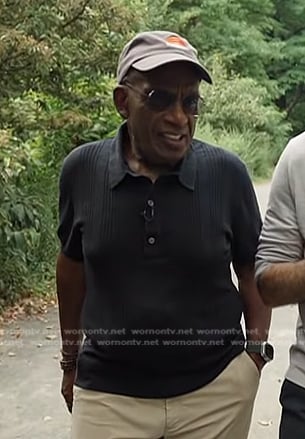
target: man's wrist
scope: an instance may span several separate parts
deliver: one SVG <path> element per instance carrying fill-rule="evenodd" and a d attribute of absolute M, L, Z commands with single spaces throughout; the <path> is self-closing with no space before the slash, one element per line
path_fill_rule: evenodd
<path fill-rule="evenodd" d="M 61 360 L 60 363 L 61 370 L 65 372 L 69 372 L 75 370 L 76 370 L 77 366 L 77 361 L 76 359 L 74 360 Z"/>
<path fill-rule="evenodd" d="M 75 349 L 71 351 L 67 351 L 63 349 L 61 350 L 62 358 L 60 361 L 60 365 L 61 369 L 65 372 L 67 372 L 75 370 L 77 366 L 78 354 L 79 351 Z"/>
<path fill-rule="evenodd" d="M 266 363 L 272 360 L 273 360 L 274 354 L 274 350 L 273 346 L 269 343 L 265 341 L 253 340 L 247 340 L 245 344 L 245 348 L 248 353 L 251 354 L 255 354 L 261 357 L 264 362 Z"/>
<path fill-rule="evenodd" d="M 78 357 L 79 349 L 77 348 L 75 348 L 72 350 L 61 349 L 62 358 L 65 359 L 73 359 Z"/>

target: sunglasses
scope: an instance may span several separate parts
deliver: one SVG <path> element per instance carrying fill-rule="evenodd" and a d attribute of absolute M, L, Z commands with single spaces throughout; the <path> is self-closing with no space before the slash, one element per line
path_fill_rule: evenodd
<path fill-rule="evenodd" d="M 145 99 L 145 103 L 150 110 L 157 112 L 161 112 L 167 110 L 174 105 L 177 101 L 177 95 L 165 90 L 159 89 L 153 89 L 147 92 L 143 92 L 135 87 L 129 82 L 125 80 L 123 84 L 136 93 Z M 203 100 L 199 95 L 190 95 L 185 97 L 182 101 L 182 108 L 185 113 L 193 116 L 198 117 Z"/>

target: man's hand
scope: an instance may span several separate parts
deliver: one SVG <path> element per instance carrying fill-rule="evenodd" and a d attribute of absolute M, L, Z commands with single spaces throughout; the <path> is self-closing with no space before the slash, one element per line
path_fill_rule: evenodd
<path fill-rule="evenodd" d="M 251 358 L 252 360 L 255 364 L 259 372 L 260 374 L 262 370 L 266 363 L 264 359 L 262 358 L 260 354 L 254 353 L 248 353 L 247 351 L 247 353 Z"/>
<path fill-rule="evenodd" d="M 73 388 L 75 380 L 76 373 L 76 369 L 75 369 L 71 371 L 64 371 L 63 374 L 61 392 L 65 400 L 68 409 L 70 413 L 72 413 L 73 401 Z"/>

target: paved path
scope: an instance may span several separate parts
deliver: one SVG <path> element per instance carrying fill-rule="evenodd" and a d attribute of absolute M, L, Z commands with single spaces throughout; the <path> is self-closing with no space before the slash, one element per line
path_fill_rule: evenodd
<path fill-rule="evenodd" d="M 0 342 L 0 439 L 69 439 L 69 415 L 60 395 L 60 385 L 61 373 L 58 366 L 59 339 L 57 309 L 50 309 L 48 313 L 41 318 L 15 322 L 4 330 Z M 288 364 L 288 349 L 294 338 L 294 329 L 296 318 L 296 307 L 285 307 L 274 312 L 271 331 L 271 340 L 274 344 L 276 349 L 276 357 L 274 362 L 266 367 L 263 373 L 260 388 L 256 402 L 251 431 L 249 439 L 277 439 L 277 433 L 280 410 L 278 398 L 281 383 Z M 267 184 L 262 184 L 256 187 L 262 211 L 264 213 L 269 188 Z"/>

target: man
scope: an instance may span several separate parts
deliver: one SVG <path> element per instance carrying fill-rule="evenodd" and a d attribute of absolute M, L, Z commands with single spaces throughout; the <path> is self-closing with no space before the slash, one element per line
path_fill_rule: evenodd
<path fill-rule="evenodd" d="M 304 333 L 305 323 L 305 248 L 304 244 L 305 240 L 305 131 L 290 141 L 281 156 L 274 173 L 268 206 L 258 249 L 256 267 L 256 273 L 259 289 L 265 303 L 274 307 L 297 303 L 299 307 L 299 317 L 297 325 L 297 339 L 290 351 L 290 365 L 281 391 L 280 400 L 282 407 L 282 414 L 280 428 L 280 439 L 305 439 L 305 337 Z"/>
<path fill-rule="evenodd" d="M 200 101 L 199 88 L 201 79 L 211 83 L 211 76 L 198 60 L 196 50 L 182 37 L 171 32 L 155 31 L 139 34 L 124 47 L 118 63 L 118 84 L 114 91 L 114 103 L 124 121 L 115 138 L 82 146 L 73 151 L 65 161 L 61 175 L 60 194 L 60 224 L 58 232 L 63 247 L 57 263 L 58 296 L 63 345 L 61 366 L 64 372 L 62 390 L 70 412 L 73 404 L 72 439 L 157 439 L 161 437 L 176 439 L 246 439 L 261 369 L 267 358 L 263 349 L 271 313 L 259 297 L 254 280 L 254 260 L 261 224 L 256 198 L 246 168 L 236 156 L 193 139 Z M 239 323 L 243 310 L 249 337 L 248 354 L 244 349 L 244 336 Z M 239 278 L 239 291 L 233 286 L 230 269 L 231 261 Z M 82 329 L 86 339 L 78 352 L 82 337 Z"/>

